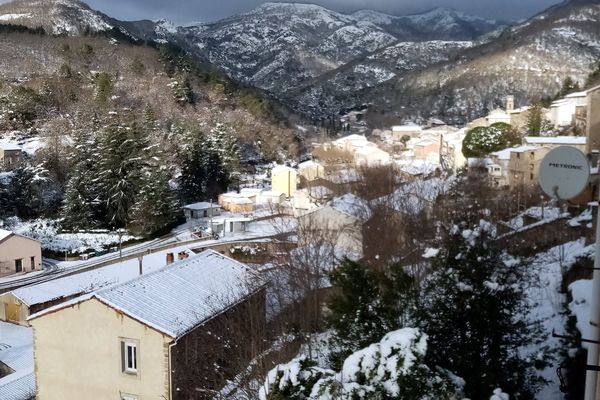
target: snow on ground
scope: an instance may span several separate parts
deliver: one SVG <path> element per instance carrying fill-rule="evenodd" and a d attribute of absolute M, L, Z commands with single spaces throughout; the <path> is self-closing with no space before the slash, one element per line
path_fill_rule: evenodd
<path fill-rule="evenodd" d="M 561 346 L 560 339 L 551 337 L 553 329 L 559 334 L 564 334 L 564 328 L 566 324 L 565 318 L 561 315 L 566 298 L 560 291 L 563 271 L 575 262 L 578 257 L 589 255 L 593 250 L 593 246 L 585 246 L 585 240 L 582 239 L 557 246 L 543 253 L 539 253 L 536 257 L 533 264 L 533 276 L 537 281 L 528 289 L 528 298 L 535 305 L 531 317 L 542 321 L 545 339 L 541 346 L 547 346 L 551 349 L 557 349 Z M 541 372 L 542 376 L 550 382 L 537 395 L 537 399 L 544 400 L 558 400 L 563 398 L 559 388 L 559 382 L 556 373 L 558 361 Z M 534 352 L 535 348 L 527 350 Z"/>
<path fill-rule="evenodd" d="M 111 246 L 115 246 L 119 244 L 119 238 L 116 232 L 103 231 L 80 233 L 59 233 L 58 228 L 58 224 L 55 220 L 41 219 L 30 221 L 21 221 L 11 217 L 7 222 L 7 228 L 18 234 L 38 240 L 42 242 L 42 248 L 52 251 L 57 252 L 83 253 L 92 250 L 101 251 Z M 124 235 L 121 241 L 126 242 L 137 238 L 130 235 Z"/>
<path fill-rule="evenodd" d="M 17 19 L 22 19 L 31 18 L 31 14 L 27 13 L 8 13 L 10 14 L 6 14 L 0 15 L 0 21 L 9 21 Z"/>
<path fill-rule="evenodd" d="M 571 292 L 573 300 L 569 305 L 569 308 L 572 314 L 576 316 L 577 321 L 576 325 L 581 334 L 582 338 L 591 338 L 591 325 L 589 325 L 591 309 L 590 301 L 592 297 L 593 280 L 579 280 L 569 284 L 569 291 Z M 586 342 L 582 346 L 587 347 Z"/>
<path fill-rule="evenodd" d="M 35 393 L 35 381 L 33 351 L 33 341 L 32 328 L 20 326 L 4 322 L 0 322 L 0 361 L 16 372 L 14 372 L 0 379 L 0 399 L 5 400 L 23 400 Z"/>

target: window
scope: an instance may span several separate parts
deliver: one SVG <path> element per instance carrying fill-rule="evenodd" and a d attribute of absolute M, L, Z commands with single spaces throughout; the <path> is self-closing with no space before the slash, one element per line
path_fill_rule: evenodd
<path fill-rule="evenodd" d="M 31 258 L 30 256 L 31 268 L 32 271 L 35 270 L 35 258 L 33 255 Z"/>
<path fill-rule="evenodd" d="M 120 397 L 121 399 L 122 400 L 138 400 L 138 397 L 136 395 L 121 393 Z"/>
<path fill-rule="evenodd" d="M 121 341 L 121 350 L 122 372 L 129 374 L 134 374 L 134 375 L 138 373 L 138 359 L 139 355 L 137 342 L 132 340 L 127 339 Z"/>
<path fill-rule="evenodd" d="M 15 270 L 18 274 L 18 272 L 22 272 L 23 268 L 23 261 L 22 259 L 18 259 L 16 260 L 15 261 Z"/>

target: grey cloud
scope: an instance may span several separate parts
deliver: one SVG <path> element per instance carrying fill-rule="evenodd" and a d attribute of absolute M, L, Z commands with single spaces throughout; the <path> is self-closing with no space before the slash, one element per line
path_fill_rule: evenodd
<path fill-rule="evenodd" d="M 260 0 L 158 0 L 88 0 L 90 6 L 118 19 L 129 20 L 166 18 L 180 24 L 198 21 L 208 22 L 217 20 L 238 13 L 250 10 L 265 2 Z M 343 12 L 350 12 L 360 9 L 366 8 L 397 15 L 402 15 L 424 11 L 439 6 L 452 7 L 476 15 L 484 17 L 505 20 L 516 20 L 528 17 L 541 11 L 559 0 L 408 0 L 312 0 L 314 3 Z M 1 4 L 7 0 L 0 0 Z"/>

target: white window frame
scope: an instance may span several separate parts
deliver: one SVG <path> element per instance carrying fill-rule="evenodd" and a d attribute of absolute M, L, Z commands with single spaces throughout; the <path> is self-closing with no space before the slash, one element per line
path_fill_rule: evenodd
<path fill-rule="evenodd" d="M 139 375 L 139 342 L 136 340 L 122 338 L 120 341 L 121 347 L 121 369 L 124 374 L 133 375 Z M 131 358 L 129 349 L 133 349 L 131 353 L 133 357 Z M 132 398 L 135 400 L 137 399 L 134 397 Z"/>

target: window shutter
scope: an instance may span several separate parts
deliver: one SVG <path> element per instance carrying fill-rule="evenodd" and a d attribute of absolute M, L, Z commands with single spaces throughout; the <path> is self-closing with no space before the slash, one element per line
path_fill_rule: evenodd
<path fill-rule="evenodd" d="M 126 357 L 125 350 L 126 352 L 125 346 L 125 342 L 121 341 L 120 343 L 121 351 L 121 369 L 123 373 L 126 369 Z"/>

